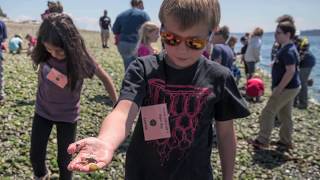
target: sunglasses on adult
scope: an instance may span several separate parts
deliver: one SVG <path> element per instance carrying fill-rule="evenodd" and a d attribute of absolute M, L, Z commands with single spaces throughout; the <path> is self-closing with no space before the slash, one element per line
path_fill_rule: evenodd
<path fill-rule="evenodd" d="M 208 38 L 189 37 L 182 37 L 175 34 L 174 33 L 162 30 L 161 30 L 160 34 L 162 41 L 168 45 L 173 46 L 178 46 L 181 42 L 185 42 L 185 45 L 191 49 L 196 50 L 200 50 L 204 48 L 205 48 L 208 43 Z"/>

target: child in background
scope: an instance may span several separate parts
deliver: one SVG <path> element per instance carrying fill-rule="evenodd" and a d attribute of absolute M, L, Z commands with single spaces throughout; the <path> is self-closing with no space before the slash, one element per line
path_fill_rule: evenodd
<path fill-rule="evenodd" d="M 234 56 L 234 60 L 231 67 L 231 70 L 233 74 L 237 84 L 238 86 L 241 76 L 241 72 L 236 63 L 237 58 L 237 54 L 236 54 L 234 49 L 235 49 L 236 44 L 238 40 L 236 36 L 231 36 L 228 40 L 227 42 L 228 46 L 232 49 Z"/>
<path fill-rule="evenodd" d="M 27 56 L 31 55 L 32 52 L 35 46 L 36 46 L 37 40 L 34 36 L 33 38 L 30 34 L 27 34 L 25 37 L 25 38 L 28 42 L 27 55 Z"/>
<path fill-rule="evenodd" d="M 159 35 L 159 27 L 155 24 L 149 21 L 146 21 L 141 27 L 139 31 L 139 32 L 140 39 L 138 45 L 138 50 L 137 52 L 139 57 L 150 55 L 157 54 L 157 50 L 153 48 L 151 44 L 158 41 Z"/>
<path fill-rule="evenodd" d="M 9 52 L 12 54 L 20 54 L 20 53 L 22 49 L 22 45 L 23 41 L 20 35 L 15 34 L 14 37 L 12 37 L 9 41 Z"/>
<path fill-rule="evenodd" d="M 66 168 L 71 159 L 71 155 L 67 154 L 67 148 L 69 144 L 75 141 L 76 136 L 77 120 L 79 119 L 80 105 L 80 95 L 84 79 L 93 77 L 95 74 L 102 81 L 113 102 L 116 102 L 117 98 L 116 92 L 112 81 L 110 77 L 94 59 L 89 54 L 85 46 L 84 41 L 74 24 L 72 20 L 68 15 L 60 13 L 50 13 L 44 20 L 39 28 L 38 37 L 38 42 L 32 54 L 32 58 L 35 66 L 39 66 L 38 83 L 35 111 L 32 125 L 31 142 L 30 157 L 35 179 L 48 179 L 49 173 L 45 165 L 46 155 L 46 149 L 49 136 L 54 125 L 56 124 L 58 149 L 57 158 L 59 169 L 60 179 L 68 180 L 72 180 L 72 173 Z"/>
<path fill-rule="evenodd" d="M 263 81 L 257 73 L 255 73 L 251 78 L 247 80 L 246 87 L 246 95 L 248 98 L 248 100 L 255 102 L 260 102 L 260 97 L 263 96 L 264 92 L 264 83 Z"/>
<path fill-rule="evenodd" d="M 249 113 L 244 100 L 240 94 L 230 70 L 213 61 L 208 61 L 202 54 L 208 42 L 210 32 L 218 26 L 220 15 L 219 4 L 217 0 L 164 0 L 159 11 L 160 20 L 162 24 L 160 32 L 165 48 L 160 54 L 138 58 L 130 64 L 126 72 L 118 103 L 114 109 L 104 120 L 97 138 L 86 138 L 70 145 L 68 151 L 73 154 L 78 153 L 74 160 L 69 165 L 69 169 L 87 172 L 96 170 L 109 164 L 115 151 L 128 135 L 137 114 L 141 111 L 126 155 L 125 174 L 125 179 L 132 180 L 182 180 L 193 179 L 208 180 L 213 178 L 210 158 L 212 149 L 212 124 L 215 119 L 222 170 L 223 179 L 232 179 L 235 159 L 236 141 L 233 119 L 247 116 Z"/>

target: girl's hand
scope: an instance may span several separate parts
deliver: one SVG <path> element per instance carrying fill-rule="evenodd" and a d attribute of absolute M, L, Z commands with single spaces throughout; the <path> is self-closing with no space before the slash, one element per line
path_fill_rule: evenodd
<path fill-rule="evenodd" d="M 114 151 L 107 143 L 97 138 L 91 137 L 90 138 L 86 138 L 78 141 L 74 143 L 70 144 L 67 150 L 69 154 L 75 154 L 77 153 L 76 157 L 69 163 L 68 168 L 71 172 L 72 171 L 91 172 L 100 169 L 104 167 L 110 163 L 112 159 Z"/>

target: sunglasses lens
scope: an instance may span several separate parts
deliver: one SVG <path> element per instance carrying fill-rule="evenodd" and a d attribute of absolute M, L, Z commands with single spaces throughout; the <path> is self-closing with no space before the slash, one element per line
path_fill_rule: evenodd
<path fill-rule="evenodd" d="M 206 42 L 208 41 L 201 39 L 189 39 L 191 40 L 187 40 L 186 43 L 187 46 L 192 49 L 198 50 L 202 49 L 206 46 Z"/>
<path fill-rule="evenodd" d="M 161 35 L 162 40 L 167 44 L 173 46 L 174 46 L 178 45 L 181 41 L 181 40 L 177 38 L 174 34 L 166 32 L 162 32 Z"/>
<path fill-rule="evenodd" d="M 162 32 L 160 33 L 162 40 L 162 41 L 171 46 L 176 46 L 180 44 L 182 40 L 181 38 L 177 36 L 172 33 L 168 32 Z M 207 40 L 203 39 L 193 38 L 188 38 L 184 40 L 186 45 L 187 46 L 192 49 L 197 50 L 203 49 L 206 45 L 207 44 Z"/>

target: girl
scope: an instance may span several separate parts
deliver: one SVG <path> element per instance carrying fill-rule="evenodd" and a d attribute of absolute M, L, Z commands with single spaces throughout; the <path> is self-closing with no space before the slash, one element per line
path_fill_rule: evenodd
<path fill-rule="evenodd" d="M 71 157 L 67 152 L 67 148 L 69 144 L 75 141 L 77 122 L 79 118 L 79 111 L 80 95 L 84 78 L 91 78 L 95 73 L 103 83 L 113 102 L 116 102 L 117 98 L 116 92 L 112 81 L 110 77 L 95 61 L 89 54 L 85 46 L 84 41 L 74 24 L 72 20 L 68 15 L 59 13 L 52 13 L 45 18 L 39 29 L 38 36 L 38 42 L 32 54 L 32 58 L 35 65 L 39 66 L 38 81 L 38 87 L 36 101 L 35 113 L 32 126 L 31 141 L 30 157 L 34 173 L 35 179 L 48 179 L 49 174 L 45 164 L 46 154 L 46 148 L 53 125 L 56 125 L 57 129 L 58 157 L 57 156 L 60 174 L 60 179 L 72 179 L 72 173 L 66 169 Z"/>
<path fill-rule="evenodd" d="M 155 24 L 149 21 L 146 21 L 141 27 L 139 31 L 140 41 L 139 39 L 137 54 L 138 52 L 138 57 L 155 54 L 157 53 L 157 50 L 152 47 L 151 44 L 152 43 L 157 42 L 157 41 L 159 37 L 159 27 Z"/>

